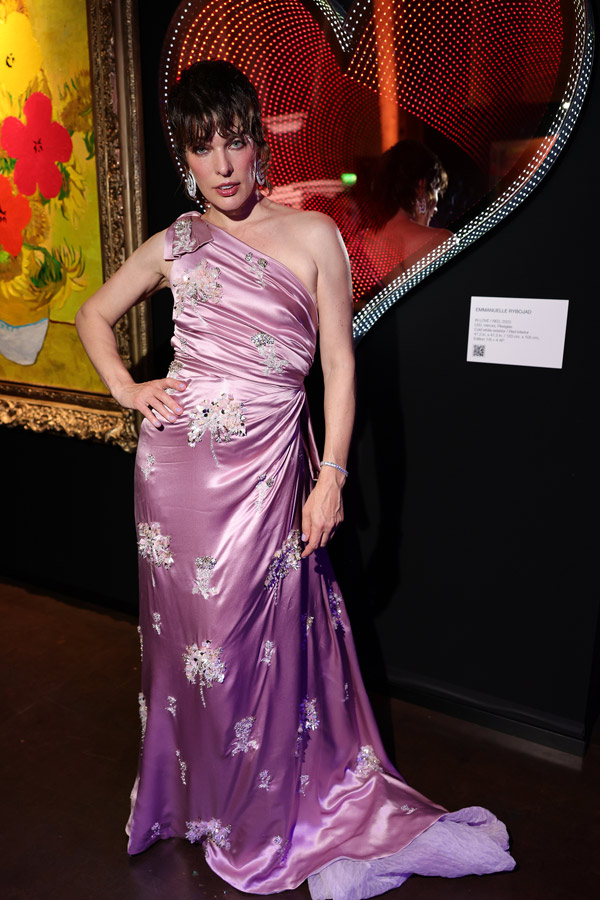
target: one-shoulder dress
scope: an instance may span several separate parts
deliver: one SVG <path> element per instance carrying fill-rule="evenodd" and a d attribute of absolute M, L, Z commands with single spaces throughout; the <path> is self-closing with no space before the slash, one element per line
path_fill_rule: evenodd
<path fill-rule="evenodd" d="M 505 826 L 480 806 L 449 813 L 407 785 L 386 757 L 361 680 L 345 606 L 325 549 L 301 560 L 301 508 L 319 470 L 303 383 L 314 357 L 318 318 L 314 299 L 290 269 L 191 212 L 179 218 L 166 232 L 165 259 L 172 259 L 171 284 L 174 297 L 174 357 L 169 373 L 189 383 L 182 395 L 183 416 L 159 430 L 144 421 L 137 451 L 135 508 L 140 569 L 140 638 L 142 655 L 141 750 L 128 827 L 130 854 L 138 854 L 160 840 L 177 837 L 202 845 L 209 866 L 229 884 L 248 893 L 265 894 L 294 888 L 307 878 L 313 899 L 354 900 L 374 896 L 402 883 L 412 874 L 453 876 L 513 869 Z"/>

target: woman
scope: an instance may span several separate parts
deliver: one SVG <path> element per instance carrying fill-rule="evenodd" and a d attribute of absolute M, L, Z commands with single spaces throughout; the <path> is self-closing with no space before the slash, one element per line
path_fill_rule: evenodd
<path fill-rule="evenodd" d="M 445 811 L 405 785 L 386 758 L 362 686 L 343 603 L 323 547 L 343 517 L 341 496 L 354 410 L 350 285 L 346 255 L 337 230 L 325 216 L 280 207 L 261 192 L 269 161 L 256 94 L 247 79 L 230 64 L 215 61 L 197 63 L 184 72 L 169 98 L 169 120 L 190 195 L 202 197 L 208 212 L 185 214 L 170 228 L 147 241 L 83 307 L 77 324 L 87 351 L 116 400 L 144 414 L 136 466 L 136 517 L 139 539 L 141 598 L 140 634 L 143 642 L 142 749 L 128 826 L 130 854 L 141 852 L 157 840 L 177 836 L 204 843 L 208 864 L 231 885 L 250 893 L 270 893 L 295 887 L 308 877 L 313 897 L 372 897 L 427 866 L 449 827 L 457 836 L 465 826 L 443 819 Z M 168 377 L 136 385 L 118 358 L 111 327 L 135 301 L 170 281 L 174 295 L 174 360 Z M 477 810 L 465 818 L 478 824 L 463 860 L 456 860 L 451 874 L 513 867 L 506 850 L 485 832 L 501 827 L 490 814 Z M 322 462 L 315 455 L 303 384 L 314 354 L 318 324 L 325 386 L 326 439 Z M 485 849 L 482 859 L 473 868 L 473 842 Z M 397 851 L 408 845 L 407 869 Z"/>
<path fill-rule="evenodd" d="M 349 244 L 357 299 L 370 296 L 374 286 L 378 289 L 403 275 L 420 261 L 428 262 L 436 255 L 449 247 L 456 239 L 448 229 L 431 227 L 431 221 L 437 212 L 437 205 L 448 185 L 448 176 L 438 156 L 423 144 L 413 140 L 402 140 L 388 149 L 380 158 L 371 181 L 368 201 L 372 223 Z"/>

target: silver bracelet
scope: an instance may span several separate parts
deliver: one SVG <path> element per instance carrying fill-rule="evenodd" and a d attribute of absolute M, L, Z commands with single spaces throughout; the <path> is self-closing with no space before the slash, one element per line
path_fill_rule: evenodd
<path fill-rule="evenodd" d="M 348 477 L 348 471 L 342 467 L 335 463 L 330 461 L 320 460 L 320 466 L 328 466 L 333 468 L 339 471 Z"/>

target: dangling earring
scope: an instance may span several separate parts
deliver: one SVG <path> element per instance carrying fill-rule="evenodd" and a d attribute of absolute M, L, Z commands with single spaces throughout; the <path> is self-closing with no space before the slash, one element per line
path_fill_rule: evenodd
<path fill-rule="evenodd" d="M 427 209 L 427 204 L 425 199 L 419 198 L 416 202 L 416 209 L 418 214 L 422 215 L 426 213 Z"/>
<path fill-rule="evenodd" d="M 256 182 L 259 187 L 264 187 L 266 179 L 262 163 L 263 162 L 255 161 L 255 178 Z"/>
<path fill-rule="evenodd" d="M 186 175 L 184 181 L 186 193 L 187 193 L 190 199 L 195 200 L 197 199 L 197 184 L 194 175 L 190 169 Z"/>

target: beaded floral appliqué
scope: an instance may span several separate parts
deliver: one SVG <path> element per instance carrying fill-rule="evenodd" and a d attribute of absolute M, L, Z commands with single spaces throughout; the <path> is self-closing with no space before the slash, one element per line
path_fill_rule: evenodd
<path fill-rule="evenodd" d="M 355 774 L 360 777 L 366 776 L 372 772 L 382 772 L 383 770 L 379 760 L 374 751 L 373 746 L 366 745 L 361 747 L 356 760 L 354 768 Z"/>
<path fill-rule="evenodd" d="M 143 663 L 144 652 L 144 648 L 143 635 L 142 631 L 141 626 L 138 625 L 137 628 L 140 646 L 140 658 Z"/>
<path fill-rule="evenodd" d="M 167 697 L 168 704 L 164 709 L 169 712 L 175 719 L 176 715 L 176 709 L 177 703 L 176 698 L 172 696 Z"/>
<path fill-rule="evenodd" d="M 160 637 L 162 630 L 161 616 L 159 613 L 155 612 L 152 617 L 153 619 L 153 628 Z"/>
<path fill-rule="evenodd" d="M 299 785 L 297 793 L 306 796 L 306 789 L 310 782 L 310 776 L 305 774 L 301 774 L 299 781 Z"/>
<path fill-rule="evenodd" d="M 152 583 L 155 586 L 153 567 L 169 569 L 174 564 L 174 560 L 170 550 L 171 535 L 162 535 L 160 529 L 160 523 L 155 522 L 147 523 L 138 523 L 138 550 L 141 557 L 148 560 L 151 567 Z"/>
<path fill-rule="evenodd" d="M 252 336 L 251 341 L 265 361 L 265 374 L 269 375 L 273 373 L 281 374 L 285 367 L 290 363 L 284 358 L 278 356 L 275 347 L 275 338 L 266 332 L 257 332 Z"/>
<path fill-rule="evenodd" d="M 259 773 L 259 780 L 258 789 L 264 789 L 269 793 L 272 782 L 272 777 L 269 773 L 269 771 L 265 769 Z"/>
<path fill-rule="evenodd" d="M 343 634 L 344 630 L 341 617 L 342 613 L 342 599 L 340 595 L 333 591 L 333 589 L 329 586 L 328 594 L 328 598 L 330 610 L 333 622 L 334 629 L 337 630 L 339 626 Z"/>
<path fill-rule="evenodd" d="M 264 584 L 267 589 L 274 586 L 275 592 L 275 605 L 277 604 L 279 588 L 280 583 L 286 576 L 291 569 L 298 570 L 300 566 L 300 562 L 302 550 L 300 543 L 300 531 L 296 529 L 291 531 L 280 549 L 275 552 L 266 577 Z"/>
<path fill-rule="evenodd" d="M 139 467 L 144 475 L 145 480 L 148 481 L 151 472 L 156 460 L 153 454 L 149 453 L 146 459 L 146 465 Z"/>
<path fill-rule="evenodd" d="M 204 842 L 211 843 L 222 849 L 229 850 L 230 846 L 229 836 L 231 832 L 231 825 L 225 825 L 219 820 L 214 818 L 208 821 L 200 820 L 194 820 L 186 822 L 187 830 L 185 837 L 192 843 Z"/>
<path fill-rule="evenodd" d="M 275 479 L 272 477 L 267 477 L 267 473 L 263 473 L 257 477 L 255 508 L 259 511 L 261 511 L 263 506 L 264 500 L 268 490 L 273 486 Z"/>
<path fill-rule="evenodd" d="M 243 404 L 235 400 L 231 394 L 222 393 L 219 397 L 211 401 L 206 401 L 196 406 L 190 417 L 188 432 L 188 444 L 193 448 L 203 437 L 206 432 L 210 432 L 210 446 L 212 455 L 217 466 L 220 466 L 214 450 L 214 443 L 229 443 L 234 436 L 246 436 L 245 415 Z"/>
<path fill-rule="evenodd" d="M 314 622 L 314 616 L 310 616 L 306 613 L 301 614 L 302 643 L 302 648 L 305 649 L 307 645 L 307 641 L 310 630 Z"/>
<path fill-rule="evenodd" d="M 192 589 L 193 594 L 201 593 L 205 600 L 217 593 L 217 588 L 210 585 L 210 580 L 212 576 L 212 572 L 216 565 L 216 559 L 209 556 L 197 557 L 195 563 L 197 572 L 196 579 Z"/>
<path fill-rule="evenodd" d="M 400 806 L 400 810 L 402 810 L 406 815 L 410 815 L 414 813 L 417 809 L 416 807 L 410 807 L 406 804 L 404 804 Z"/>
<path fill-rule="evenodd" d="M 175 754 L 179 762 L 180 774 L 180 778 L 184 786 L 188 785 L 187 784 L 186 776 L 187 772 L 187 764 L 181 757 L 180 750 L 176 749 Z"/>
<path fill-rule="evenodd" d="M 250 735 L 255 721 L 255 717 L 252 716 L 244 718 L 235 724 L 234 729 L 236 738 L 232 745 L 231 755 L 236 755 L 241 752 L 246 753 L 251 749 L 256 750 L 259 748 L 259 744 L 255 739 L 251 739 Z"/>
<path fill-rule="evenodd" d="M 225 677 L 226 665 L 221 659 L 222 647 L 212 649 L 210 639 L 202 642 L 200 647 L 195 643 L 186 647 L 186 651 L 182 654 L 185 662 L 185 675 L 191 683 L 199 686 L 203 706 L 206 706 L 204 688 L 212 688 L 214 683 L 222 683 Z"/>
<path fill-rule="evenodd" d="M 180 373 L 183 368 L 183 362 L 174 359 L 170 364 L 169 368 L 167 372 L 167 377 L 173 378 L 175 379 L 179 378 Z M 179 392 L 176 389 L 168 387 L 165 392 L 170 395 L 174 395 Z"/>
<path fill-rule="evenodd" d="M 285 863 L 287 855 L 289 851 L 289 840 L 284 841 L 282 836 L 278 835 L 273 838 L 273 844 L 275 844 L 276 849 L 280 859 L 279 865 L 283 866 Z"/>
<path fill-rule="evenodd" d="M 178 360 L 173 360 L 170 364 L 169 368 L 167 372 L 167 377 L 174 378 L 178 378 L 179 374 L 183 368 L 183 363 Z"/>
<path fill-rule="evenodd" d="M 245 260 L 249 265 L 253 272 L 259 284 L 263 287 L 265 286 L 264 273 L 267 267 L 268 263 L 266 259 L 260 257 L 255 259 L 253 252 L 249 252 L 244 256 Z"/>
<path fill-rule="evenodd" d="M 267 640 L 264 644 L 263 656 L 259 661 L 266 663 L 267 667 L 271 666 L 273 655 L 275 651 L 275 645 L 273 641 Z"/>
<path fill-rule="evenodd" d="M 320 724 L 316 707 L 316 697 L 311 700 L 307 697 L 300 703 L 300 713 L 295 755 L 297 758 L 306 747 L 310 736 L 308 732 L 317 730 Z"/>
<path fill-rule="evenodd" d="M 174 309 L 173 314 L 176 319 L 182 311 L 186 302 L 190 304 L 195 311 L 200 303 L 218 303 L 222 297 L 223 291 L 222 285 L 218 281 L 221 271 L 218 267 L 211 266 L 204 258 L 195 268 L 185 271 L 181 277 L 173 281 Z"/>
<path fill-rule="evenodd" d="M 192 237 L 192 219 L 189 217 L 176 220 L 174 224 L 174 228 L 175 236 L 173 241 L 172 250 L 173 257 L 186 253 L 192 252 L 197 248 L 198 244 L 197 240 Z"/>
<path fill-rule="evenodd" d="M 158 838 L 160 837 L 161 833 L 161 825 L 159 822 L 155 822 L 157 823 L 154 823 L 151 829 L 151 833 L 153 837 Z"/>
<path fill-rule="evenodd" d="M 141 691 L 138 695 L 139 712 L 141 728 L 141 746 L 143 747 L 146 732 L 148 712 L 148 708 L 144 694 Z"/>

